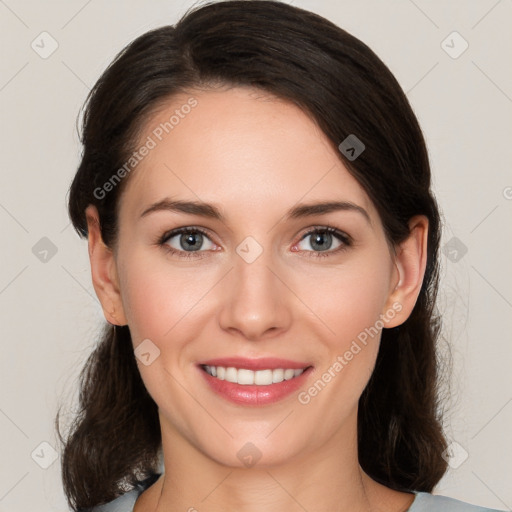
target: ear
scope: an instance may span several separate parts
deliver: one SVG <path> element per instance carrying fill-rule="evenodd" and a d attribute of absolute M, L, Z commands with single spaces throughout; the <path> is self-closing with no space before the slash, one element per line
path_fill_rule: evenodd
<path fill-rule="evenodd" d="M 85 210 L 88 232 L 88 248 L 93 285 L 102 307 L 104 315 L 107 321 L 114 325 L 126 325 L 127 323 L 122 304 L 115 259 L 113 251 L 104 244 L 101 234 L 99 216 L 95 205 L 89 205 Z"/>
<path fill-rule="evenodd" d="M 397 247 L 395 258 L 395 270 L 390 292 L 386 305 L 386 309 L 382 312 L 388 319 L 383 326 L 387 328 L 395 327 L 403 323 L 410 315 L 415 305 L 422 286 L 426 267 L 427 255 L 428 229 L 429 225 L 427 216 L 418 215 L 411 218 L 409 222 L 409 237 Z M 389 318 L 391 309 L 396 313 L 393 318 Z"/>

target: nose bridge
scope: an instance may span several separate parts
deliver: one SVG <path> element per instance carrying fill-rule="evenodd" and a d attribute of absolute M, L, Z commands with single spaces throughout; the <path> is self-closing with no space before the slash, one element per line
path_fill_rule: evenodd
<path fill-rule="evenodd" d="M 265 240 L 264 243 L 260 243 L 252 236 L 247 236 L 236 248 L 236 256 L 234 259 L 234 272 L 237 287 L 241 288 L 250 294 L 261 293 L 275 296 L 271 289 L 274 285 L 273 280 L 275 276 L 270 270 L 275 264 L 273 252 L 269 240 Z"/>
<path fill-rule="evenodd" d="M 222 301 L 221 324 L 224 329 L 235 329 L 243 333 L 245 337 L 255 340 L 263 336 L 268 331 L 274 331 L 284 329 L 291 318 L 286 299 L 286 288 L 275 270 L 276 262 L 268 236 L 262 244 L 252 236 L 248 236 L 236 247 L 233 262 L 233 268 L 224 290 L 225 294 Z"/>

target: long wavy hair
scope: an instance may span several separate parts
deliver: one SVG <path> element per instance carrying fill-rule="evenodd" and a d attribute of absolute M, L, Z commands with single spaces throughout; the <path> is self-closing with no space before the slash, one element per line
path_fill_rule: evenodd
<path fill-rule="evenodd" d="M 429 219 L 428 252 L 424 280 L 412 314 L 399 328 L 384 329 L 375 369 L 359 401 L 358 424 L 359 465 L 375 480 L 395 490 L 431 492 L 448 467 L 442 454 L 448 445 L 443 433 L 440 393 L 440 360 L 437 345 L 442 326 L 435 306 L 439 275 L 440 214 L 431 187 L 431 175 L 424 137 L 407 98 L 391 72 L 367 45 L 323 17 L 282 2 L 259 0 L 235 0 L 210 3 L 189 10 L 177 24 L 154 29 L 138 37 L 118 54 L 91 90 L 84 106 L 81 129 L 82 157 L 69 191 L 69 217 L 80 236 L 88 237 L 85 208 L 92 203 L 99 212 L 101 234 L 107 246 L 114 247 L 118 231 L 118 205 L 126 180 L 107 194 L 95 193 L 120 169 L 134 151 L 142 128 L 156 109 L 178 93 L 225 84 L 253 86 L 293 103 L 310 115 L 336 148 L 349 134 L 355 134 L 367 148 L 352 162 L 340 151 L 338 157 L 371 198 L 380 215 L 389 245 L 396 246 L 409 235 L 408 222 L 416 214 L 423 214 Z M 111 501 L 141 481 L 157 474 L 161 439 L 157 407 L 144 386 L 136 364 L 129 328 L 108 325 L 81 371 L 78 409 L 65 436 L 60 433 L 59 413 L 55 425 L 62 444 L 62 477 L 66 498 L 74 511 Z"/>

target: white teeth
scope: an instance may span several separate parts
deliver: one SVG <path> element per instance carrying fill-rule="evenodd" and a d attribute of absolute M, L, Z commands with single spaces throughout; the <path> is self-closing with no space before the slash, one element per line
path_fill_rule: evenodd
<path fill-rule="evenodd" d="M 274 369 L 273 372 L 273 377 L 272 379 L 273 383 L 278 383 L 283 381 L 284 379 L 284 370 L 282 369 Z"/>
<path fill-rule="evenodd" d="M 284 372 L 284 378 L 285 380 L 289 380 L 293 378 L 294 376 L 294 370 L 292 369 L 286 369 Z"/>
<path fill-rule="evenodd" d="M 237 379 L 239 384 L 247 385 L 251 385 L 255 383 L 255 372 L 252 371 L 247 369 L 239 369 L 238 372 L 238 379 Z"/>
<path fill-rule="evenodd" d="M 229 367 L 226 369 L 225 376 L 225 380 L 229 382 L 236 383 L 237 383 L 237 369 L 233 367 Z"/>
<path fill-rule="evenodd" d="M 266 370 L 259 370 L 255 372 L 254 373 L 254 384 L 259 385 L 269 385 L 273 383 L 273 372 L 270 368 Z"/>
<path fill-rule="evenodd" d="M 305 369 L 269 369 L 253 371 L 248 369 L 239 369 L 232 367 L 213 366 L 205 365 L 204 368 L 208 374 L 219 379 L 242 385 L 270 385 L 274 383 L 279 383 L 285 380 L 289 380 L 302 374 Z"/>

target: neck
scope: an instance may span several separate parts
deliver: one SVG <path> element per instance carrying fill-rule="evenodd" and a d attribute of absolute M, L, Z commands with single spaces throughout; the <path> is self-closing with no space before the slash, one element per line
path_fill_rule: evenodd
<path fill-rule="evenodd" d="M 264 467 L 231 467 L 219 463 L 197 449 L 161 418 L 165 472 L 155 485 L 142 495 L 135 510 L 161 512 L 186 511 L 191 512 L 236 510 L 242 512 L 279 512 L 283 510 L 302 512 L 306 510 L 366 512 L 378 509 L 391 511 L 406 510 L 412 501 L 412 495 L 391 490 L 375 482 L 363 471 L 358 462 L 356 421 L 350 429 L 345 429 L 313 452 L 304 453 L 287 460 L 285 464 L 268 465 Z"/>

